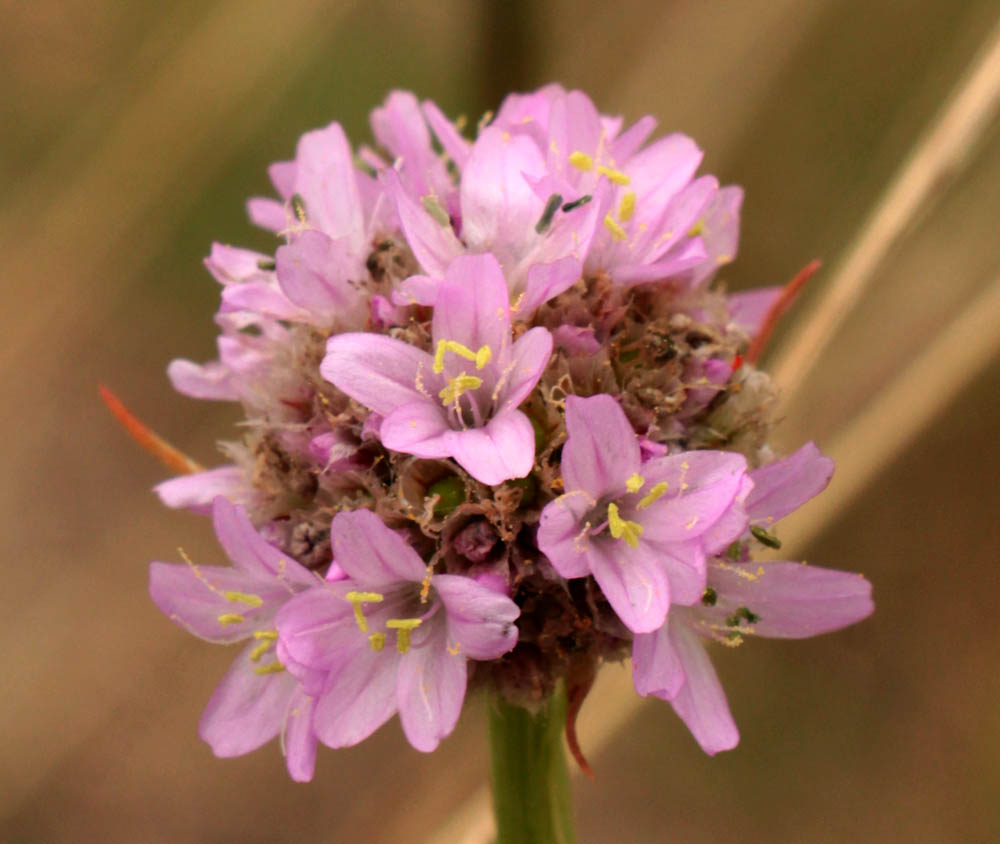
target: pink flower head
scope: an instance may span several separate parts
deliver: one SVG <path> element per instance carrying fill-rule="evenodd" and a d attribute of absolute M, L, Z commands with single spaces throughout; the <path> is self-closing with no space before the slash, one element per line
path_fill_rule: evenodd
<path fill-rule="evenodd" d="M 315 575 L 259 537 L 244 511 L 220 496 L 213 501 L 212 514 L 216 534 L 233 567 L 182 565 L 153 562 L 150 567 L 149 593 L 158 607 L 172 620 L 200 638 L 222 644 L 244 641 L 248 643 L 214 692 L 200 721 L 199 734 L 219 757 L 232 757 L 251 752 L 282 733 L 287 766 L 292 779 L 305 782 L 312 778 L 317 743 L 310 726 L 312 701 L 276 656 L 275 614 L 293 595 L 318 583 Z"/>
<path fill-rule="evenodd" d="M 335 386 L 382 417 L 379 436 L 386 448 L 427 458 L 451 457 L 477 480 L 490 485 L 527 475 L 534 461 L 535 435 L 529 419 L 517 408 L 535 386 L 551 355 L 552 337 L 545 328 L 534 327 L 512 342 L 510 309 L 506 284 L 498 263 L 491 255 L 457 257 L 449 266 L 439 292 L 432 323 L 433 355 L 398 339 L 367 333 L 339 334 L 331 338 L 319 372 Z"/>
<path fill-rule="evenodd" d="M 592 574 L 623 623 L 635 633 L 646 633 L 662 627 L 671 603 L 692 604 L 700 598 L 705 584 L 706 552 L 704 538 L 720 521 L 726 521 L 731 539 L 741 535 L 747 523 L 738 506 L 748 487 L 745 481 L 746 461 L 741 455 L 714 451 L 699 451 L 654 458 L 641 463 L 639 440 L 617 402 L 606 394 L 585 398 L 566 397 L 567 440 L 562 452 L 562 475 L 566 493 L 543 509 L 536 542 L 562 577 L 573 578 Z M 737 515 L 735 522 L 726 517 L 735 507 Z"/>
<path fill-rule="evenodd" d="M 320 584 L 290 600 L 278 613 L 279 651 L 287 660 L 289 671 L 300 675 L 309 690 L 317 695 L 314 720 L 315 734 L 330 747 L 345 747 L 361 742 L 398 711 L 407 740 L 420 751 L 431 751 L 454 729 L 465 697 L 468 659 L 495 660 L 516 645 L 518 606 L 505 595 L 465 576 L 434 574 L 400 535 L 390 529 L 370 510 L 338 513 L 332 524 L 334 557 L 348 579 Z"/>
<path fill-rule="evenodd" d="M 732 646 L 749 634 L 775 638 L 804 638 L 836 630 L 866 618 L 873 610 L 870 583 L 860 575 L 815 567 L 795 562 L 755 562 L 716 558 L 708 566 L 706 588 L 697 604 L 674 609 L 661 629 L 635 636 L 633 651 L 633 676 L 637 693 L 668 699 L 704 750 L 710 755 L 736 746 L 740 737 L 720 683 L 705 649 L 705 642 L 714 639 Z M 755 485 L 746 502 L 751 526 L 770 525 L 820 492 L 828 483 L 834 465 L 811 442 L 792 455 L 749 473 Z M 769 544 L 776 544 L 774 537 L 759 533 Z"/>

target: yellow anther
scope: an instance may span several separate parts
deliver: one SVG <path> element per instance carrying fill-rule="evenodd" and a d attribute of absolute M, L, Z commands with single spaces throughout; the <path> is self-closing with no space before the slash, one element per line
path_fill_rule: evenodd
<path fill-rule="evenodd" d="M 276 630 L 270 630 L 266 631 L 255 631 L 253 634 L 253 639 L 262 640 L 274 641 L 278 639 L 278 634 Z"/>
<path fill-rule="evenodd" d="M 633 473 L 626 481 L 626 487 L 629 493 L 633 493 L 637 492 L 641 489 L 645 482 L 645 479 L 637 473 Z"/>
<path fill-rule="evenodd" d="M 225 596 L 226 600 L 230 602 L 237 602 L 246 604 L 252 607 L 260 607 L 264 600 L 259 596 L 255 594 L 238 592 L 239 591 L 226 591 Z"/>
<path fill-rule="evenodd" d="M 601 165 L 596 168 L 598 173 L 604 175 L 613 182 L 620 185 L 626 185 L 630 184 L 630 177 L 622 171 L 617 170 Z"/>
<path fill-rule="evenodd" d="M 609 230 L 613 239 L 617 241 L 625 240 L 627 236 L 625 231 L 617 221 L 609 214 L 605 216 L 603 223 L 605 227 Z"/>
<path fill-rule="evenodd" d="M 386 628 L 397 630 L 397 651 L 402 654 L 407 653 L 410 648 L 411 636 L 411 631 L 417 627 L 422 623 L 422 619 L 416 618 L 407 618 L 405 619 L 390 619 L 386 621 Z"/>
<path fill-rule="evenodd" d="M 649 491 L 638 503 L 637 508 L 642 509 L 647 508 L 666 493 L 669 487 L 668 483 L 664 481 L 654 485 Z"/>
<path fill-rule="evenodd" d="M 687 231 L 687 237 L 695 237 L 703 233 L 704 229 L 704 219 L 700 219 Z"/>
<path fill-rule="evenodd" d="M 260 675 L 279 673 L 285 670 L 285 666 L 281 663 L 277 661 L 266 665 L 259 666 L 254 669 L 254 673 Z"/>
<path fill-rule="evenodd" d="M 243 616 L 237 613 L 223 613 L 218 616 L 218 622 L 223 626 L 243 623 L 245 619 Z"/>
<path fill-rule="evenodd" d="M 436 345 L 433 369 L 435 374 L 443 373 L 445 353 L 451 352 L 465 359 L 475 363 L 477 370 L 483 369 L 490 361 L 492 357 L 492 349 L 487 345 L 483 345 L 476 351 L 456 341 L 441 339 Z"/>
<path fill-rule="evenodd" d="M 424 577 L 421 582 L 420 597 L 420 601 L 422 604 L 427 602 L 429 596 L 431 585 L 431 579 L 433 575 L 433 570 L 432 566 L 428 566 Z"/>
<path fill-rule="evenodd" d="M 457 399 L 467 391 L 477 389 L 482 386 L 483 380 L 476 376 L 472 376 L 468 375 L 463 372 L 459 376 L 449 379 L 446 387 L 439 391 L 439 396 L 443 405 L 448 406 L 457 401 Z"/>
<path fill-rule="evenodd" d="M 371 649 L 377 652 L 383 650 L 385 644 L 386 636 L 383 632 L 376 632 L 369 635 L 369 641 Z"/>
<path fill-rule="evenodd" d="M 368 632 L 368 622 L 364 615 L 362 608 L 362 604 L 367 603 L 376 603 L 384 600 L 384 596 L 380 593 L 372 592 L 349 591 L 345 594 L 344 598 L 352 604 L 355 618 L 358 627 L 361 632 Z"/>
<path fill-rule="evenodd" d="M 273 641 L 262 641 L 252 650 L 249 657 L 252 662 L 258 662 L 262 656 L 270 650 L 273 646 Z"/>
<path fill-rule="evenodd" d="M 453 646 L 451 645 L 447 646 L 448 653 L 453 656 L 459 655 L 461 648 L 460 643 L 456 642 Z"/>
<path fill-rule="evenodd" d="M 639 538 L 642 534 L 643 530 L 642 526 L 636 522 L 622 519 L 619 514 L 619 507 L 614 503 L 609 503 L 608 508 L 608 518 L 610 531 L 613 538 L 622 539 L 631 547 L 637 547 Z"/>
<path fill-rule="evenodd" d="M 627 192 L 623 197 L 619 207 L 618 214 L 619 219 L 623 222 L 628 222 L 634 214 L 636 202 L 636 194 L 633 192 Z"/>
<path fill-rule="evenodd" d="M 568 159 L 571 165 L 580 170 L 585 172 L 593 169 L 593 160 L 591 156 L 579 150 L 570 154 Z"/>

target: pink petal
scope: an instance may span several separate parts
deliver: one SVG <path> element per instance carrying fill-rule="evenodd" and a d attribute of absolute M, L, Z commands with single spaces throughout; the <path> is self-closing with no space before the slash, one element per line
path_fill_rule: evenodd
<path fill-rule="evenodd" d="M 399 406 L 383 420 L 379 436 L 386 448 L 404 453 L 426 458 L 440 458 L 450 456 L 450 447 L 444 435 L 451 430 L 445 411 L 439 402 L 425 400 Z"/>
<path fill-rule="evenodd" d="M 646 115 L 630 126 L 627 130 L 616 137 L 610 147 L 610 154 L 613 161 L 619 163 L 628 162 L 644 143 L 655 129 L 657 125 L 656 119 L 650 115 Z"/>
<path fill-rule="evenodd" d="M 861 575 L 810 566 L 792 562 L 763 562 L 744 567 L 713 568 L 709 579 L 719 598 L 715 609 L 720 617 L 727 616 L 739 607 L 746 607 L 760 618 L 751 625 L 755 635 L 779 638 L 803 638 L 828 632 L 853 624 L 869 616 L 874 610 L 871 594 L 871 584 Z"/>
<path fill-rule="evenodd" d="M 568 436 L 562 455 L 562 471 L 565 490 L 584 490 L 596 500 L 608 494 L 617 494 L 624 491 L 626 479 L 638 470 L 640 462 L 639 448 L 634 431 L 617 401 L 609 395 L 603 394 L 585 398 L 570 395 L 566 400 L 566 425 Z"/>
<path fill-rule="evenodd" d="M 208 514 L 215 498 L 220 495 L 242 503 L 250 491 L 247 479 L 242 469 L 236 466 L 221 466 L 207 471 L 184 475 L 162 482 L 153 488 L 164 505 L 171 508 L 188 508 L 200 513 Z"/>
<path fill-rule="evenodd" d="M 433 101 L 425 100 L 422 104 L 424 115 L 445 152 L 455 163 L 460 172 L 464 169 L 469 153 L 471 145 L 458 131 Z"/>
<path fill-rule="evenodd" d="M 790 456 L 754 470 L 749 474 L 755 485 L 746 500 L 746 509 L 752 522 L 770 524 L 789 514 L 826 488 L 834 470 L 834 461 L 822 455 L 814 443 L 808 442 Z"/>
<path fill-rule="evenodd" d="M 585 550 L 589 542 L 580 535 L 585 531 L 585 517 L 596 505 L 596 500 L 582 490 L 577 490 L 559 497 L 545 506 L 541 514 L 536 540 L 539 547 L 562 577 L 569 579 L 587 576 L 591 570 Z"/>
<path fill-rule="evenodd" d="M 293 222 L 284 204 L 275 200 L 268 198 L 255 197 L 248 200 L 246 206 L 249 219 L 254 225 L 272 232 L 279 232 L 287 228 Z"/>
<path fill-rule="evenodd" d="M 652 695 L 665 700 L 669 700 L 675 697 L 685 682 L 684 669 L 669 632 L 671 626 L 669 621 L 655 631 L 634 636 L 632 654 L 633 682 L 637 693 L 643 697 Z"/>
<path fill-rule="evenodd" d="M 686 680 L 677 696 L 671 700 L 671 704 L 706 753 L 713 755 L 720 751 L 732 749 L 740 742 L 738 730 L 732 718 L 724 692 L 702 642 L 698 636 L 684 624 L 671 618 L 670 622 L 670 634 L 684 669 Z"/>
<path fill-rule="evenodd" d="M 198 637 L 211 642 L 227 644 L 247 638 L 257 629 L 268 626 L 275 607 L 288 597 L 288 593 L 272 579 L 261 580 L 231 568 L 214 566 L 194 566 L 155 562 L 150 565 L 149 580 L 149 593 L 156 606 L 173 621 Z M 229 600 L 226 593 L 255 596 L 261 600 L 261 605 L 256 607 L 238 600 Z"/>
<path fill-rule="evenodd" d="M 533 428 L 528 418 L 517 409 L 495 415 L 484 428 L 471 428 L 467 430 L 449 432 L 445 438 L 451 456 L 471 475 L 483 484 L 496 485 L 510 479 L 524 477 L 530 472 L 534 462 L 535 448 L 535 437 Z"/>
<path fill-rule="evenodd" d="M 224 285 L 231 285 L 241 283 L 254 276 L 267 276 L 266 272 L 260 269 L 258 262 L 270 258 L 260 252 L 231 246 L 219 243 L 213 243 L 210 254 L 204 261 L 206 267 L 219 282 Z"/>
<path fill-rule="evenodd" d="M 670 587 L 665 571 L 656 556 L 646 553 L 641 545 L 633 549 L 620 540 L 602 538 L 590 540 L 586 553 L 591 571 L 603 593 L 622 622 L 635 633 L 649 633 L 663 625 L 670 603 Z"/>
<path fill-rule="evenodd" d="M 289 701 L 282 733 L 282 745 L 285 756 L 287 769 L 291 778 L 297 782 L 309 782 L 313 779 L 317 746 L 317 740 L 312 728 L 312 720 L 315 701 L 298 687 Z"/>
<path fill-rule="evenodd" d="M 251 523 L 244 509 L 219 496 L 214 500 L 212 510 L 214 527 L 217 538 L 236 569 L 261 580 L 274 579 L 283 585 L 290 594 L 297 588 L 303 588 L 315 585 L 318 579 L 308 570 L 263 539 Z"/>
<path fill-rule="evenodd" d="M 432 323 L 432 333 L 435 343 L 443 339 L 456 341 L 475 351 L 484 345 L 489 346 L 495 359 L 509 346 L 510 333 L 509 295 L 506 281 L 499 264 L 493 254 L 483 254 L 459 256 L 451 262 L 438 289 Z M 468 367 L 473 364 L 446 357 L 446 374 L 452 366 Z"/>
<path fill-rule="evenodd" d="M 422 375 L 429 385 L 428 390 L 436 389 L 437 379 L 432 373 L 433 358 L 425 352 L 412 345 L 386 336 L 364 333 L 348 333 L 332 336 L 328 342 L 326 355 L 320 365 L 320 373 L 340 390 L 382 416 L 386 416 L 401 405 L 428 400 L 418 388 L 418 378 Z"/>
<path fill-rule="evenodd" d="M 200 365 L 186 359 L 175 359 L 168 365 L 167 374 L 170 381 L 176 391 L 192 398 L 215 400 L 234 401 L 239 399 L 239 393 L 233 382 L 233 372 L 229 367 L 217 362 Z"/>
<path fill-rule="evenodd" d="M 257 674 L 255 670 L 261 663 L 252 661 L 249 656 L 258 643 L 252 642 L 242 651 L 215 690 L 208 703 L 199 723 L 199 735 L 219 757 L 232 757 L 242 755 L 258 748 L 279 734 L 283 725 L 289 701 L 296 690 L 296 679 L 286 672 Z"/>
<path fill-rule="evenodd" d="M 433 751 L 442 739 L 451 733 L 459 717 L 465 694 L 467 675 L 467 661 L 464 654 L 449 651 L 446 632 L 442 624 L 425 641 L 414 645 L 399 661 L 397 685 L 397 705 L 403 730 L 410 744 L 418 750 L 425 752 Z"/>
<path fill-rule="evenodd" d="M 307 322 L 314 321 L 309 311 L 293 304 L 283 292 L 270 282 L 246 282 L 226 287 L 222 292 L 222 312 L 237 310 L 247 310 L 271 318 L 299 322 Z"/>
<path fill-rule="evenodd" d="M 359 317 L 363 310 L 364 303 L 358 291 L 350 282 L 359 277 L 361 270 L 360 259 L 346 239 L 333 239 L 317 231 L 305 231 L 291 243 L 278 248 L 275 257 L 279 284 L 290 301 L 319 316 L 339 315 L 343 324 L 344 317 L 353 317 L 350 322 L 364 322 Z"/>
<path fill-rule="evenodd" d="M 334 518 L 330 528 L 335 560 L 349 576 L 366 587 L 390 586 L 401 581 L 421 582 L 426 573 L 426 567 L 415 551 L 399 534 L 387 527 L 375 513 L 369 510 L 356 510 L 348 512 L 340 512 Z"/>
<path fill-rule="evenodd" d="M 517 307 L 519 315 L 526 316 L 531 314 L 538 306 L 568 289 L 581 277 L 583 264 L 580 258 L 573 255 L 568 255 L 548 263 L 533 263 L 527 271 L 524 296 Z"/>
<path fill-rule="evenodd" d="M 752 338 L 758 333 L 765 318 L 773 305 L 784 289 L 783 285 L 779 285 L 740 292 L 730 295 L 727 300 L 728 308 L 731 322 L 740 330 Z"/>
<path fill-rule="evenodd" d="M 500 413 L 517 408 L 528 396 L 534 388 L 548 364 L 551 355 L 553 343 L 552 336 L 546 328 L 536 327 L 529 330 L 518 339 L 511 348 L 510 360 L 505 367 L 507 378 L 498 397 Z"/>
<path fill-rule="evenodd" d="M 367 738 L 388 720 L 397 710 L 396 686 L 399 655 L 394 649 L 387 648 L 377 652 L 366 646 L 359 649 L 340 671 L 331 676 L 327 687 L 315 706 L 313 728 L 320 741 L 333 748 L 352 746 Z"/>
<path fill-rule="evenodd" d="M 661 543 L 648 539 L 645 532 L 639 541 L 639 550 L 657 560 L 662 568 L 670 585 L 670 595 L 672 603 L 678 605 L 693 605 L 701 598 L 706 582 L 706 556 L 700 539 L 691 539 L 685 542 Z"/>
<path fill-rule="evenodd" d="M 421 267 L 432 277 L 442 278 L 450 260 L 465 251 L 450 225 L 441 225 L 405 191 L 397 173 L 390 168 L 382 172 L 382 181 L 387 193 L 394 203 L 407 241 Z"/>
<path fill-rule="evenodd" d="M 311 671 L 326 672 L 339 669 L 355 650 L 369 646 L 365 635 L 357 626 L 352 604 L 342 596 L 351 589 L 348 585 L 335 588 L 325 586 L 305 590 L 287 601 L 276 614 L 275 621 L 279 634 L 281 649 L 296 663 Z"/>
<path fill-rule="evenodd" d="M 468 658 L 479 660 L 495 659 L 508 652 L 517 644 L 518 630 L 514 623 L 520 612 L 519 608 L 508 596 L 465 576 L 440 574 L 434 576 L 431 582 L 447 611 L 448 646 Z"/>

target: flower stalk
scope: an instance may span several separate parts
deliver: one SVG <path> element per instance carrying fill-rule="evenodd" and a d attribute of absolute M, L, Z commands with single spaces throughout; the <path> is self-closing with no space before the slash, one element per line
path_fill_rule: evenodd
<path fill-rule="evenodd" d="M 572 844 L 576 841 L 572 812 L 572 797 L 562 737 L 566 711 L 565 692 L 561 684 L 536 714 L 509 703 L 498 696 L 493 699 L 489 708 L 489 736 L 491 756 L 493 799 L 497 830 L 496 844 Z"/>

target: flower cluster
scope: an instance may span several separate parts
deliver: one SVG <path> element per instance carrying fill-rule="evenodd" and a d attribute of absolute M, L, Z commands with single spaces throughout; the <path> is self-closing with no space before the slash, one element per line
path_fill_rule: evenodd
<path fill-rule="evenodd" d="M 299 781 L 311 778 L 318 742 L 337 748 L 358 743 L 398 712 L 406 737 L 418 750 L 431 751 L 455 726 L 470 682 L 529 708 L 545 700 L 559 682 L 578 683 L 604 661 L 631 657 L 636 691 L 669 700 L 707 753 L 732 748 L 739 738 L 704 645 L 714 640 L 732 646 L 750 635 L 803 637 L 843 627 L 871 613 L 870 585 L 860 576 L 784 562 L 754 562 L 755 549 L 779 546 L 772 524 L 826 487 L 833 465 L 810 444 L 781 460 L 767 446 L 775 393 L 766 374 L 741 358 L 781 290 L 728 295 L 713 279 L 735 255 L 742 191 L 697 174 L 702 153 L 689 137 L 674 134 L 649 142 L 656 122 L 647 116 L 630 126 L 600 113 L 583 93 L 552 86 L 509 98 L 468 137 L 433 104 L 396 91 L 370 116 L 376 147 L 353 150 L 338 123 L 302 136 L 294 159 L 271 166 L 277 197 L 250 200 L 250 218 L 280 239 L 272 255 L 215 244 L 205 265 L 222 286 L 217 360 L 203 365 L 175 360 L 168 371 L 176 390 L 193 397 L 241 402 L 248 416 L 241 441 L 223 444 L 227 465 L 166 481 L 156 489 L 166 505 L 209 513 L 232 567 L 152 564 L 151 597 L 168 616 L 207 641 L 247 643 L 207 705 L 200 732 L 218 756 L 242 755 L 281 734 L 289 772 Z"/>

